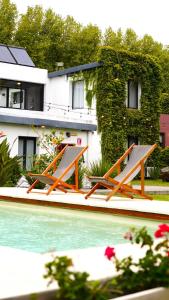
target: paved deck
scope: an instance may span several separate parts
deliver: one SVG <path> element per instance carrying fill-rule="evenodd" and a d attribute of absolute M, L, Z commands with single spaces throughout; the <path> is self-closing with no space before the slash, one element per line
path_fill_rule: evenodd
<path fill-rule="evenodd" d="M 64 193 L 58 191 L 54 192 L 47 196 L 44 191 L 36 190 L 28 194 L 26 193 L 27 189 L 23 188 L 10 188 L 0 187 L 0 199 L 5 200 L 39 205 L 70 208 L 73 209 L 79 209 L 104 212 L 116 214 L 124 214 L 130 216 L 135 216 L 148 218 L 160 220 L 169 220 L 169 202 L 165 201 L 153 201 L 141 199 L 135 199 L 131 200 L 128 198 L 116 197 L 112 197 L 110 201 L 105 201 L 105 196 L 103 195 L 94 194 L 86 201 L 83 194 L 71 193 L 64 194 Z"/>
<path fill-rule="evenodd" d="M 104 195 L 94 195 L 88 200 L 84 200 L 84 195 L 80 195 L 75 193 L 70 193 L 64 194 L 60 192 L 54 192 L 48 196 L 43 193 L 45 192 L 34 191 L 33 193 L 27 194 L 25 188 L 0 188 L 0 199 L 5 200 L 39 205 L 64 207 L 76 209 L 104 211 L 104 212 L 120 214 L 133 215 L 145 217 L 149 217 L 160 220 L 164 219 L 169 220 L 169 202 L 163 201 L 137 200 L 139 199 L 129 200 L 127 198 L 113 197 L 108 203 L 104 199 Z M 0 291 L 0 299 L 7 299 L 11 297 L 28 294 L 53 289 L 57 287 L 54 283 L 51 287 L 47 287 L 47 281 L 42 277 L 45 273 L 45 263 L 52 260 L 52 255 L 49 253 L 43 254 L 33 253 L 21 250 L 4 247 L 0 247 L 0 264 L 1 268 L 0 277 L 1 286 Z M 92 248 L 77 250 L 55 252 L 55 255 L 66 255 L 73 259 L 75 270 L 84 271 L 88 272 L 90 275 L 90 279 L 99 279 L 111 276 L 115 274 L 115 270 L 113 264 L 104 257 L 104 247 L 99 247 L 95 248 Z M 140 249 L 130 244 L 116 245 L 115 248 L 119 258 L 130 255 L 132 255 L 137 259 L 142 253 Z"/>

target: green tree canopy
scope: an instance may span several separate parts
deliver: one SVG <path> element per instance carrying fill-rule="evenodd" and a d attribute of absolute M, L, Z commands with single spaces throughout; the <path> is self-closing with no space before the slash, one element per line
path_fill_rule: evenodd
<path fill-rule="evenodd" d="M 18 16 L 16 5 L 10 2 L 12 1 L 9 0 L 0 0 L 0 43 L 8 44 L 12 44 L 14 31 L 15 31 L 16 26 L 17 14 Z"/>

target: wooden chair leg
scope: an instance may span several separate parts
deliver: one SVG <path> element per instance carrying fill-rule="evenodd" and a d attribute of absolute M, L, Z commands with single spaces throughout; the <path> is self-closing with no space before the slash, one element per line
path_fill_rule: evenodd
<path fill-rule="evenodd" d="M 39 181 L 38 179 L 36 180 L 35 180 L 33 184 L 28 188 L 27 193 L 29 193 Z"/>
<path fill-rule="evenodd" d="M 98 188 L 100 184 L 98 183 L 96 184 L 95 184 L 93 188 L 86 194 L 85 199 L 86 199 Z"/>

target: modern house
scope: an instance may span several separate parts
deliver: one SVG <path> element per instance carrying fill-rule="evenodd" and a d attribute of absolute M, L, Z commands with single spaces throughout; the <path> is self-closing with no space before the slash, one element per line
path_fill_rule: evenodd
<path fill-rule="evenodd" d="M 40 154 L 45 151 L 37 144 L 43 132 L 50 132 L 50 128 L 56 128 L 58 133 L 63 132 L 65 138 L 64 143 L 83 145 L 88 145 L 89 149 L 85 155 L 86 164 L 101 157 L 101 148 L 103 154 L 110 151 L 110 158 L 116 151 L 119 158 L 120 153 L 115 149 L 122 145 L 126 144 L 126 147 L 132 143 L 151 143 L 156 142 L 159 136 L 159 117 L 155 110 L 158 103 L 158 96 L 155 92 L 156 86 L 156 66 L 151 60 L 147 60 L 144 66 L 144 57 L 140 56 L 133 56 L 122 52 L 118 54 L 111 49 L 103 49 L 103 53 L 100 62 L 91 63 L 49 73 L 44 69 L 37 68 L 32 61 L 25 49 L 17 47 L 4 45 L 0 45 L 0 129 L 6 133 L 9 142 L 11 146 L 11 154 L 23 156 L 23 166 L 29 170 L 32 162 L 31 160 L 32 154 Z M 97 112 L 98 120 L 96 117 L 96 98 L 94 94 L 90 107 L 87 101 L 87 84 L 84 74 L 92 72 L 94 70 L 98 70 L 97 104 Z M 169 134 L 169 120 L 165 118 L 165 127 L 164 124 L 164 117 L 160 118 L 161 127 L 160 128 L 161 136 Z M 146 66 L 149 65 L 152 71 L 151 74 L 155 89 L 151 84 L 150 76 L 146 72 Z M 169 140 L 165 139 L 165 146 L 169 144 Z M 100 134 L 97 131 L 97 125 L 99 126 Z M 106 61 L 106 55 L 108 55 L 108 61 Z M 141 65 L 143 69 L 136 67 Z M 128 67 L 124 67 L 128 62 Z M 98 109 L 98 104 L 101 110 Z"/>
<path fill-rule="evenodd" d="M 71 80 L 68 75 L 74 70 L 64 71 L 60 71 L 49 74 L 47 70 L 38 68 L 37 69 L 25 49 L 6 45 L 0 45 L 0 129 L 6 133 L 9 142 L 11 146 L 11 155 L 18 155 L 23 156 L 23 167 L 30 169 L 32 154 L 40 154 L 45 151 L 37 145 L 43 131 L 50 132 L 51 127 L 58 129 L 58 134 L 62 131 L 66 140 L 65 142 L 82 145 L 89 145 L 89 150 L 86 154 L 85 161 L 88 163 L 99 156 L 99 146 L 98 137 L 96 133 L 97 126 L 95 110 L 88 108 L 84 100 L 85 94 L 81 84 L 73 85 Z M 87 68 L 94 67 L 87 64 Z"/>

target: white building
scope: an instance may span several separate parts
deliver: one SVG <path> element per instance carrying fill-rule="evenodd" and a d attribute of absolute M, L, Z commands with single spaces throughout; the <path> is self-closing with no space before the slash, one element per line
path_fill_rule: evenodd
<path fill-rule="evenodd" d="M 11 155 L 19 155 L 23 156 L 23 164 L 28 170 L 31 162 L 28 158 L 34 154 L 40 154 L 44 151 L 38 145 L 38 140 L 44 127 L 47 133 L 52 128 L 57 128 L 58 132 L 63 131 L 66 139 L 85 146 L 88 145 L 89 149 L 86 154 L 86 163 L 99 159 L 100 155 L 100 145 L 99 138 L 97 134 L 97 127 L 95 103 L 94 102 L 92 108 L 88 108 L 85 98 L 85 85 L 83 78 L 76 80 L 72 80 L 72 75 L 81 71 L 98 67 L 99 63 L 94 63 L 75 67 L 50 73 L 47 70 L 36 68 L 31 59 L 23 48 L 0 45 L 0 130 L 4 131 L 11 146 Z"/>

